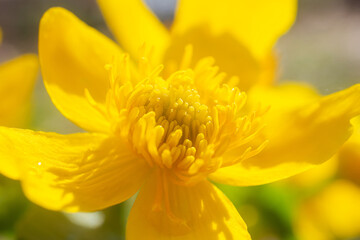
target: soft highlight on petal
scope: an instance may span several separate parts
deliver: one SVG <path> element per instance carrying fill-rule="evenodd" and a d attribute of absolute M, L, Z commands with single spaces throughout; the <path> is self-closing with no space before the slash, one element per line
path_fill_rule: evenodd
<path fill-rule="evenodd" d="M 123 48 L 133 56 L 138 59 L 140 57 L 139 48 L 145 43 L 154 48 L 154 59 L 158 63 L 163 52 L 166 48 L 169 42 L 169 34 L 167 29 L 145 5 L 142 0 L 97 0 L 99 6 L 109 27 Z"/>
<path fill-rule="evenodd" d="M 277 96 L 278 90 L 274 90 L 273 102 L 270 97 L 262 100 L 268 100 L 267 104 L 274 106 L 275 111 L 269 111 L 267 122 L 267 126 L 264 133 L 266 139 L 269 139 L 269 145 L 259 154 L 236 165 L 220 169 L 211 176 L 212 179 L 223 183 L 235 185 L 256 185 L 263 184 L 286 178 L 304 171 L 327 160 L 338 151 L 347 139 L 351 136 L 352 130 L 350 119 L 360 114 L 360 85 L 354 85 L 354 86 L 339 92 L 323 97 L 318 100 L 314 97 L 314 102 L 305 104 L 302 100 L 285 99 L 281 102 L 277 101 Z M 234 156 L 237 151 L 233 151 L 224 156 Z M 280 112 L 281 108 L 275 104 L 279 104 L 285 108 Z M 293 105 L 286 103 L 293 100 Z M 286 94 L 290 97 L 290 91 Z M 313 98 L 308 96 L 307 100 Z"/>
<path fill-rule="evenodd" d="M 96 30 L 88 26 L 71 13 L 63 8 L 56 7 L 48 10 L 44 15 L 40 23 L 39 38 L 39 56 L 45 85 L 50 96 L 53 102 L 56 106 L 65 116 L 78 125 L 86 130 L 98 132 L 105 132 L 109 131 L 109 124 L 106 118 L 90 104 L 89 100 L 85 95 L 85 91 L 88 91 L 94 100 L 98 102 L 97 106 L 101 108 L 105 100 L 106 94 L 109 87 L 109 74 L 104 66 L 113 62 L 115 58 L 120 57 L 121 51 L 116 44 Z"/>
<path fill-rule="evenodd" d="M 241 0 L 237 1 L 229 0 L 222 1 L 212 0 L 200 0 L 196 1 L 186 0 L 180 0 L 176 14 L 172 32 L 178 35 L 184 34 L 187 31 L 201 25 L 208 26 L 214 34 L 231 33 L 238 41 L 243 43 L 252 53 L 258 59 L 264 59 L 270 52 L 279 37 L 288 30 L 295 20 L 297 8 L 297 0 L 278 0 L 274 1 L 260 0 L 256 1 L 248 0 Z"/>
<path fill-rule="evenodd" d="M 63 135 L 52 133 L 36 132 L 29 130 L 15 129 L 0 127 L 0 170 L 4 175 L 21 181 L 26 196 L 32 201 L 41 206 L 52 210 L 79 211 L 93 211 L 105 208 L 119 203 L 127 199 L 137 192 L 147 174 L 148 170 L 146 163 L 135 155 L 121 139 L 115 138 L 107 139 L 102 135 L 83 133 L 77 134 Z"/>
<path fill-rule="evenodd" d="M 33 88 L 39 72 L 39 66 L 37 56 L 33 54 L 28 54 L 16 58 L 1 64 L 0 69 L 0 125 L 15 127 L 19 127 L 24 125 L 28 119 L 30 104 L 30 100 Z"/>
<path fill-rule="evenodd" d="M 163 240 L 171 239 L 176 240 L 195 240 L 200 239 L 217 240 L 224 239 L 240 240 L 251 239 L 249 235 L 245 224 L 238 213 L 236 209 L 225 195 L 211 183 L 207 181 L 201 182 L 194 186 L 182 186 L 173 184 L 172 181 L 162 182 L 153 175 L 141 189 L 139 194 L 130 213 L 127 225 L 127 240 L 134 240 L 141 239 L 146 235 L 146 239 Z"/>

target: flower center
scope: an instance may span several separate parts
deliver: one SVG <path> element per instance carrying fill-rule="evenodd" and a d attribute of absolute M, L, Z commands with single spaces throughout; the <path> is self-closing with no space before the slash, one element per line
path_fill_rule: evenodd
<path fill-rule="evenodd" d="M 146 56 L 140 60 L 138 72 L 130 74 L 131 70 L 128 58 L 125 54 L 118 64 L 109 65 L 110 79 L 110 86 L 106 102 L 106 110 L 102 110 L 107 117 L 113 124 L 113 130 L 116 135 L 126 138 L 135 152 L 143 157 L 151 167 L 156 167 L 165 175 L 178 184 L 188 185 L 197 183 L 219 168 L 237 163 L 260 152 L 265 145 L 265 141 L 255 144 L 249 144 L 262 129 L 261 116 L 264 112 L 259 110 L 248 112 L 243 108 L 246 102 L 246 94 L 231 85 L 234 80 L 224 83 L 224 74 L 217 74 L 218 68 L 213 66 L 213 61 L 209 58 L 201 60 L 194 69 L 179 70 L 171 75 L 166 79 L 160 76 L 163 66 L 152 68 Z M 240 149 L 243 153 L 235 158 L 224 158 L 223 154 L 230 149 Z M 88 92 L 85 92 L 90 102 L 94 102 Z"/>
<path fill-rule="evenodd" d="M 143 89 L 130 97 L 135 100 L 131 108 L 138 113 L 138 120 L 134 123 L 133 128 L 132 142 L 135 149 L 145 157 L 150 164 L 155 164 L 168 173 L 175 181 L 186 182 L 195 179 L 195 175 L 199 176 L 216 170 L 221 163 L 220 159 L 214 158 L 215 152 L 215 137 L 216 126 L 214 126 L 214 112 L 206 105 L 201 103 L 201 98 L 193 82 L 191 71 L 182 71 L 176 73 L 166 80 L 160 78 L 156 78 L 142 83 L 137 87 Z M 149 81 L 153 81 L 152 85 Z"/>

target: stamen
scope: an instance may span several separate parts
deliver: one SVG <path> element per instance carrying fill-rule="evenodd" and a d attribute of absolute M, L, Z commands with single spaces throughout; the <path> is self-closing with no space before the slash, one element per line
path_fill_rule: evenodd
<path fill-rule="evenodd" d="M 166 174 L 174 183 L 185 185 L 194 184 L 219 168 L 235 164 L 246 158 L 252 157 L 261 152 L 268 142 L 264 139 L 259 141 L 263 126 L 261 122 L 262 115 L 266 113 L 266 109 L 258 108 L 251 112 L 245 113 L 246 94 L 240 91 L 235 85 L 235 78 L 228 79 L 228 84 L 224 84 L 226 73 L 219 73 L 219 68 L 214 66 L 214 59 L 210 57 L 199 60 L 194 70 L 189 69 L 192 57 L 192 45 L 187 46 L 180 66 L 181 70 L 174 73 L 166 79 L 161 77 L 164 65 L 151 66 L 151 50 L 144 44 L 140 50 L 142 54 L 139 63 L 139 75 L 131 75 L 129 55 L 123 55 L 118 62 L 114 62 L 106 66 L 109 72 L 109 84 L 110 88 L 107 94 L 104 108 L 95 101 L 87 89 L 84 94 L 92 106 L 113 122 L 115 133 L 124 138 L 132 145 L 134 152 L 140 155 L 152 167 L 158 168 L 159 174 Z M 222 160 L 221 156 L 228 150 L 239 150 L 239 158 Z M 161 186 L 162 191 L 166 191 L 165 186 Z"/>
<path fill-rule="evenodd" d="M 190 67 L 193 53 L 193 46 L 190 44 L 186 46 L 184 52 L 183 59 L 182 57 L 181 63 L 179 67 L 179 70 L 184 70 Z"/>

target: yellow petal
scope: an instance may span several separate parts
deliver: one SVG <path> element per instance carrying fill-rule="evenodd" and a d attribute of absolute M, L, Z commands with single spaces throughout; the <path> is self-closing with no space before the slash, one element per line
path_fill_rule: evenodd
<path fill-rule="evenodd" d="M 7 176 L 21 180 L 25 194 L 30 200 L 43 207 L 53 210 L 78 211 L 92 211 L 104 208 L 122 202 L 135 194 L 141 185 L 148 171 L 146 163 L 132 152 L 122 140 L 113 138 L 106 138 L 102 135 L 84 133 L 67 135 L 61 135 L 53 133 L 35 132 L 29 130 L 15 129 L 0 127 L 0 171 Z"/>
<path fill-rule="evenodd" d="M 136 58 L 139 58 L 139 48 L 145 43 L 154 48 L 154 60 L 158 62 L 169 41 L 169 34 L 167 30 L 151 11 L 147 8 L 141 0 L 97 0 L 97 1 L 110 29 L 126 51 Z"/>
<path fill-rule="evenodd" d="M 329 185 L 322 191 L 314 197 L 304 202 L 299 209 L 295 223 L 295 229 L 298 235 L 298 239 L 302 240 L 313 239 L 325 240 L 334 239 L 351 239 L 359 236 L 360 232 L 359 224 L 360 220 L 360 189 L 357 185 L 345 180 L 337 180 Z"/>
<path fill-rule="evenodd" d="M 214 240 L 227 239 L 240 240 L 251 239 L 249 235 L 245 224 L 235 208 L 227 197 L 222 192 L 209 182 L 205 181 L 193 186 L 183 186 L 175 185 L 167 179 L 165 179 L 166 188 L 155 177 L 151 177 L 147 183 L 142 187 L 132 209 L 131 210 L 127 225 L 127 234 L 126 239 L 131 240 L 143 239 L 146 235 L 146 239 L 163 240 L 169 239 L 178 240 L 192 240 L 205 239 Z"/>
<path fill-rule="evenodd" d="M 268 86 L 273 85 L 274 85 L 274 82 L 278 76 L 277 77 L 278 71 L 278 66 L 279 68 L 278 61 L 279 60 L 277 55 L 274 51 L 265 57 L 261 64 L 261 70 L 258 82 L 256 83 Z"/>
<path fill-rule="evenodd" d="M 235 39 L 231 34 L 225 33 L 217 35 L 212 34 L 206 27 L 201 26 L 196 28 L 192 29 L 181 35 L 173 35 L 171 43 L 164 56 L 165 67 L 168 67 L 174 65 L 173 69 L 165 69 L 165 70 L 169 76 L 174 70 L 181 68 L 180 63 L 187 45 L 192 45 L 193 50 L 190 65 L 185 67 L 195 67 L 198 61 L 205 57 L 213 57 L 221 72 L 225 72 L 229 78 L 235 76 L 239 78 L 238 86 L 242 90 L 247 90 L 258 80 L 261 66 L 251 53 L 248 48 Z"/>
<path fill-rule="evenodd" d="M 71 13 L 62 8 L 50 8 L 44 15 L 40 23 L 39 38 L 39 56 L 45 85 L 50 96 L 55 105 L 66 117 L 86 130 L 101 132 L 105 132 L 109 130 L 109 125 L 104 116 L 97 111 L 89 102 L 84 93 L 86 88 L 101 108 L 101 104 L 105 101 L 105 96 L 109 86 L 109 75 L 104 66 L 113 62 L 114 58 L 118 57 L 121 52 L 114 42 L 92 28 L 88 26 Z"/>
<path fill-rule="evenodd" d="M 261 153 L 254 157 L 247 159 L 236 165 L 220 169 L 211 176 L 214 180 L 229 184 L 238 185 L 254 185 L 267 183 L 292 176 L 310 168 L 327 160 L 338 151 L 341 146 L 351 135 L 351 125 L 349 120 L 360 113 L 360 84 L 347 89 L 321 98 L 317 101 L 317 97 L 311 97 L 312 94 L 310 90 L 307 97 L 302 100 L 298 99 L 293 91 L 294 99 L 290 93 L 283 94 L 289 98 L 283 98 L 281 102 L 278 94 L 282 87 L 271 92 L 268 92 L 269 96 L 273 94 L 273 101 L 268 97 L 263 98 L 275 109 L 268 112 L 267 123 L 265 130 L 265 138 L 269 139 L 269 144 Z M 236 154 L 236 150 L 228 153 L 225 157 L 234 157 Z M 263 93 L 257 96 L 266 96 L 266 92 L 264 89 Z M 292 101 L 294 107 L 290 106 Z"/>
<path fill-rule="evenodd" d="M 29 111 L 31 94 L 38 75 L 39 67 L 37 56 L 32 54 L 28 54 L 16 58 L 0 65 L 0 125 L 13 126 L 22 126 L 26 123 L 28 112 Z"/>
<path fill-rule="evenodd" d="M 340 175 L 357 183 L 360 184 L 360 116 L 351 120 L 354 127 L 354 132 L 350 139 L 347 141 L 341 149 L 338 156 L 339 162 L 339 169 Z"/>
<path fill-rule="evenodd" d="M 246 46 L 256 58 L 263 59 L 268 55 L 278 38 L 288 30 L 295 20 L 297 7 L 297 0 L 278 0 L 274 1 L 260 0 L 256 1 L 250 0 L 240 0 L 236 1 L 230 0 L 221 1 L 215 0 L 200 0 L 196 1 L 186 0 L 181 0 L 177 10 L 173 27 L 173 33 L 180 35 L 190 30 L 200 26 L 207 26 L 215 34 L 229 33 Z M 220 48 L 225 46 L 213 46 Z"/>
<path fill-rule="evenodd" d="M 299 174 L 289 178 L 289 183 L 294 185 L 294 183 L 296 187 L 307 187 L 309 188 L 322 185 L 327 181 L 335 176 L 338 170 L 339 164 L 336 155 L 329 160 L 311 169 Z"/>

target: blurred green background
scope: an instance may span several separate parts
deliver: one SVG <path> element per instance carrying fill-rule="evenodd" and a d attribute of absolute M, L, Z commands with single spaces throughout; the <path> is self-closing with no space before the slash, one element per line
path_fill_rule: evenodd
<path fill-rule="evenodd" d="M 277 45 L 277 51 L 280 58 L 280 69 L 278 75 L 281 80 L 294 80 L 312 83 L 322 94 L 328 94 L 360 82 L 360 0 L 300 0 L 297 21 L 288 34 L 281 38 Z M 83 214 L 65 214 L 45 210 L 28 202 L 22 193 L 19 183 L 0 177 L 0 240 L 17 239 L 69 239 L 123 239 L 126 221 L 133 199 L 100 212 Z M 294 214 L 299 202 L 326 184 L 326 181 L 310 188 L 297 188 L 290 184 L 283 182 L 261 186 L 239 188 L 220 186 L 235 205 L 247 223 L 251 234 L 255 240 L 297 239 L 293 226 Z M 112 38 L 108 29 L 94 0 L 0 0 L 0 25 L 3 31 L 3 42 L 0 48 L 0 62 L 27 52 L 37 53 L 37 41 L 38 23 L 43 13 L 52 6 L 62 6 L 71 11 L 84 21 Z M 33 110 L 29 128 L 37 130 L 69 133 L 81 131 L 61 115 L 52 104 L 39 78 L 33 99 Z M 146 0 L 148 4 L 165 23 L 171 24 L 176 0 Z"/>

